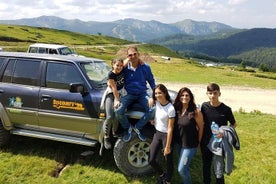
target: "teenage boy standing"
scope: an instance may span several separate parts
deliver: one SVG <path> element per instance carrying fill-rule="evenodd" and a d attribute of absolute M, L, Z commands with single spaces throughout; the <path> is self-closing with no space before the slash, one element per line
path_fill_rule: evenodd
<path fill-rule="evenodd" d="M 207 95 L 209 99 L 209 101 L 208 102 L 204 102 L 201 107 L 201 111 L 203 115 L 204 122 L 203 137 L 201 143 L 201 147 L 203 166 L 203 183 L 206 184 L 210 184 L 211 182 L 211 168 L 213 153 L 209 150 L 207 146 L 209 142 L 212 135 L 211 129 L 211 125 L 213 121 L 219 125 L 219 127 L 222 126 L 227 126 L 229 121 L 231 126 L 236 127 L 237 125 L 234 116 L 230 107 L 219 101 L 219 98 L 221 94 L 219 85 L 215 83 L 210 83 L 207 87 Z M 224 184 L 224 177 L 223 175 L 219 178 L 216 177 L 216 183 L 219 184 Z M 222 137 L 222 133 L 221 133 L 217 135 L 218 139 Z"/>

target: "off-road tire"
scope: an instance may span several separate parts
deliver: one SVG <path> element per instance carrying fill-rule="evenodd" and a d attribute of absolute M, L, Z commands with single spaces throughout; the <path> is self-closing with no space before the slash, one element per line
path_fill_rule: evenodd
<path fill-rule="evenodd" d="M 10 136 L 9 130 L 8 132 L 3 126 L 2 122 L 0 120 L 0 147 L 1 147 L 7 144 L 9 140 Z"/>
<path fill-rule="evenodd" d="M 132 133 L 132 137 L 130 141 L 129 142 L 125 142 L 121 139 L 117 140 L 113 150 L 114 158 L 115 161 L 117 166 L 120 170 L 122 172 L 126 175 L 131 176 L 137 176 L 146 175 L 152 173 L 153 171 L 152 167 L 150 166 L 148 162 L 149 154 L 150 144 L 152 140 L 147 138 L 146 141 L 142 142 L 137 136 L 136 134 Z"/>

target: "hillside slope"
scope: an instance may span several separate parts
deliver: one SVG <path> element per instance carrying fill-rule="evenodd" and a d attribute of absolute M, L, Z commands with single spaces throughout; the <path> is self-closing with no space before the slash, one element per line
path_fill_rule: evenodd
<path fill-rule="evenodd" d="M 219 58 L 234 58 L 242 60 L 246 60 L 253 63 L 257 65 L 261 63 L 265 63 L 272 67 L 276 66 L 275 58 L 276 48 L 276 29 L 256 28 L 254 29 L 246 30 L 235 33 L 231 32 L 228 34 L 217 34 L 212 36 L 204 37 L 197 37 L 189 35 L 176 35 L 150 41 L 150 43 L 157 43 L 182 53 L 194 53 L 203 54 Z M 249 56 L 253 53 L 258 53 L 258 55 L 254 54 L 254 57 Z M 263 52 L 259 52 L 260 49 Z"/>
<path fill-rule="evenodd" d="M 74 49 L 79 54 L 91 57 L 96 57 L 109 60 L 115 57 L 125 57 L 125 52 L 117 56 L 117 54 L 120 50 L 125 48 L 131 45 L 139 45 L 140 52 L 145 52 L 149 54 L 153 53 L 156 55 L 166 55 L 172 57 L 180 57 L 177 53 L 161 45 L 147 44 L 137 42 L 133 42 L 113 37 L 101 35 L 92 35 L 60 30 L 45 28 L 40 28 L 27 26 L 9 25 L 0 25 L 0 47 L 7 51 L 17 51 L 26 52 L 28 47 L 32 43 L 42 43 L 63 44 L 68 46 Z"/>

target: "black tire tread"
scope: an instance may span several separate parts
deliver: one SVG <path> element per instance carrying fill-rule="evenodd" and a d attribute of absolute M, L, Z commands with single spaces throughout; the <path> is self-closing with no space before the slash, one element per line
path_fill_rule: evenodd
<path fill-rule="evenodd" d="M 10 136 L 9 130 L 8 132 L 3 126 L 2 122 L 0 120 L 0 147 L 1 147 L 7 144 L 9 140 Z"/>

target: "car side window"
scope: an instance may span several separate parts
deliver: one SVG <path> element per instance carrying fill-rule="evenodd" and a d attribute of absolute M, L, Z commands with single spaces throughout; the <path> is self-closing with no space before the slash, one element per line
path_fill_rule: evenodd
<path fill-rule="evenodd" d="M 60 48 L 58 49 L 60 54 L 63 55 L 69 55 L 74 53 L 67 47 L 62 47 L 64 48 Z"/>
<path fill-rule="evenodd" d="M 47 53 L 46 48 L 40 47 L 38 49 L 38 53 Z"/>
<path fill-rule="evenodd" d="M 4 60 L 5 58 L 0 57 L 0 80 L 2 79 L 2 75 L 1 76 L 2 72 L 1 71 L 2 70 L 3 64 L 4 63 Z M 0 48 L 1 49 L 1 48 Z M 1 51 L 1 50 L 0 51 Z"/>
<path fill-rule="evenodd" d="M 40 66 L 41 62 L 40 61 L 22 60 L 17 60 L 16 65 L 15 63 L 14 75 L 13 73 L 12 83 L 37 86 L 40 78 Z"/>
<path fill-rule="evenodd" d="M 38 52 L 38 48 L 36 47 L 30 47 L 29 49 L 29 53 L 37 53 Z"/>
<path fill-rule="evenodd" d="M 8 65 L 5 70 L 3 78 L 3 82 L 7 82 L 11 83 L 27 85 L 38 86 L 39 85 L 40 73 L 40 66 L 41 62 L 40 61 L 32 60 L 28 60 L 18 59 L 20 60 L 11 59 L 8 64 Z"/>
<path fill-rule="evenodd" d="M 49 49 L 49 54 L 58 54 L 56 49 Z"/>
<path fill-rule="evenodd" d="M 4 72 L 3 78 L 2 81 L 3 82 L 11 83 L 12 81 L 12 74 L 14 66 L 16 60 L 14 59 L 10 59 L 8 64 Z"/>
<path fill-rule="evenodd" d="M 65 89 L 69 90 L 70 83 L 82 83 L 83 81 L 77 69 L 74 65 L 61 63 L 53 63 L 49 62 L 47 65 L 46 80 L 46 87 L 50 88 Z"/>
<path fill-rule="evenodd" d="M 1 68 L 4 61 L 4 58 L 0 58 L 0 68 Z"/>

